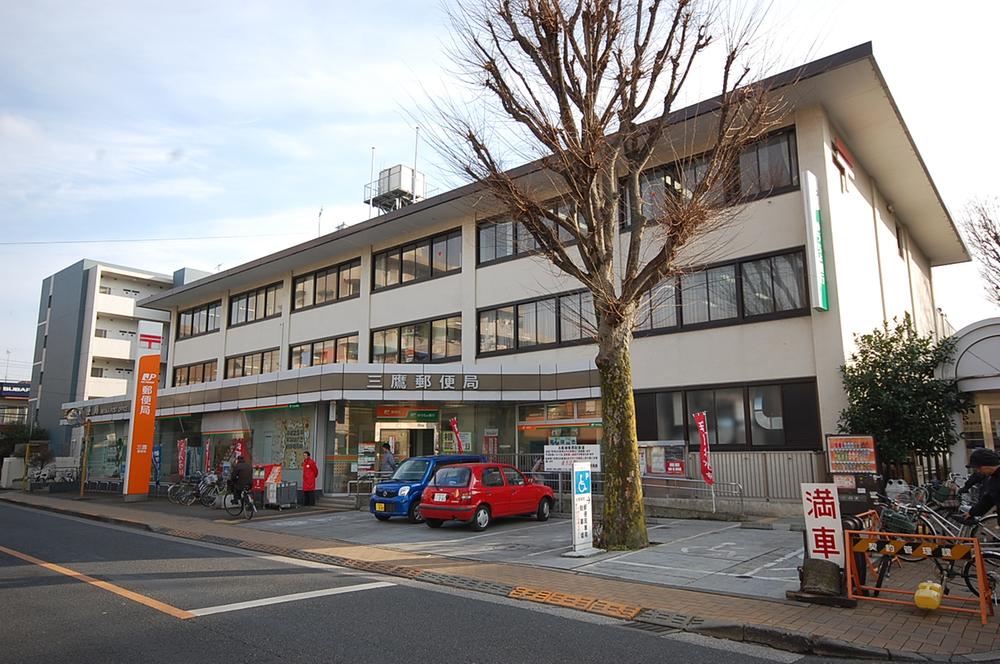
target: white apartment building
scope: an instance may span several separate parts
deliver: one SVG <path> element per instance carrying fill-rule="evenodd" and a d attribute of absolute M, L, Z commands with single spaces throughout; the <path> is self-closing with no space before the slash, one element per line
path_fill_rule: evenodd
<path fill-rule="evenodd" d="M 62 402 L 126 395 L 133 369 L 133 349 L 136 342 L 137 322 L 141 319 L 169 323 L 169 313 L 137 306 L 138 300 L 161 294 L 174 286 L 174 278 L 168 275 L 84 259 L 46 278 L 42 284 L 31 385 L 30 412 L 37 426 L 49 431 L 53 448 L 59 453 L 68 453 L 69 432 L 59 425 Z"/>
<path fill-rule="evenodd" d="M 447 192 L 217 274 L 142 298 L 142 306 L 169 312 L 171 344 L 167 387 L 160 392 L 157 424 L 167 472 L 177 470 L 177 440 L 184 440 L 187 468 L 213 464 L 240 439 L 256 463 L 283 463 L 286 479 L 297 480 L 302 451 L 309 450 L 321 465 L 320 488 L 341 492 L 362 466 L 368 444 L 389 441 L 403 456 L 457 448 L 449 423 L 456 417 L 466 450 L 504 454 L 535 453 L 551 442 L 601 443 L 601 393 L 593 360 L 597 349 L 580 318 L 594 315 L 581 286 L 549 265 L 517 223 L 480 206 L 475 185 Z M 798 482 L 822 479 L 824 434 L 834 433 L 845 399 L 838 370 L 853 349 L 853 336 L 909 312 L 921 332 L 939 332 L 932 285 L 932 267 L 970 260 L 965 247 L 879 71 L 868 43 L 778 75 L 772 81 L 791 107 L 785 125 L 744 154 L 740 190 L 728 193 L 741 210 L 723 242 L 690 250 L 707 257 L 700 269 L 665 283 L 647 298 L 632 349 L 639 435 L 645 472 L 663 473 L 665 460 L 689 460 L 698 443 L 690 413 L 707 411 L 717 480 L 741 482 L 749 497 L 798 498 Z M 65 404 L 84 408 L 105 428 L 122 427 L 118 400 Z M 821 253 L 810 249 L 814 226 L 804 174 L 812 173 L 822 224 Z M 646 177 L 649 188 L 685 176 L 665 153 Z M 678 112 L 671 136 L 690 136 L 701 114 L 698 106 Z M 825 309 L 810 291 L 824 272 L 829 298 Z M 516 172 L 528 177 L 537 170 L 531 163 Z M 684 472 L 696 478 L 697 465 L 689 462 Z"/>

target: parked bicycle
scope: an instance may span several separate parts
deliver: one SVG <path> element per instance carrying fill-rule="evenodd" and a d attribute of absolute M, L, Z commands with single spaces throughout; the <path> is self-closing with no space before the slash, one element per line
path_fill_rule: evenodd
<path fill-rule="evenodd" d="M 235 518 L 241 515 L 248 520 L 252 519 L 257 510 L 251 491 L 241 491 L 238 495 L 231 493 L 224 494 L 223 499 L 224 508 L 229 515 Z"/>

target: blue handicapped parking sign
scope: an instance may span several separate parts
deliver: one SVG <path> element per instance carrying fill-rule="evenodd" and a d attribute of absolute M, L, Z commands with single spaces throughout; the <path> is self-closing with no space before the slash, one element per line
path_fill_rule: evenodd
<path fill-rule="evenodd" d="M 591 494 L 591 471 L 587 470 L 579 470 L 574 472 L 574 492 L 576 495 Z"/>

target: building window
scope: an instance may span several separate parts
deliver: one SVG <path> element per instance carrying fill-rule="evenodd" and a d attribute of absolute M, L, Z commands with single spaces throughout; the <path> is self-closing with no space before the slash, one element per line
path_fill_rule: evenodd
<path fill-rule="evenodd" d="M 293 281 L 293 310 L 298 310 L 360 296 L 361 262 L 359 258 L 344 263 L 312 273 L 295 277 Z"/>
<path fill-rule="evenodd" d="M 748 317 L 801 309 L 806 307 L 804 275 L 804 255 L 797 252 L 741 263 L 742 277 L 744 315 Z"/>
<path fill-rule="evenodd" d="M 478 311 L 478 350 L 480 354 L 547 347 L 560 343 L 573 343 L 591 339 L 597 326 L 592 297 L 589 292 L 578 291 L 553 297 L 539 299 Z"/>
<path fill-rule="evenodd" d="M 174 368 L 174 386 L 193 385 L 215 381 L 217 377 L 217 360 L 210 361 L 177 367 Z"/>
<path fill-rule="evenodd" d="M 99 293 L 102 294 L 106 294 L 110 295 L 111 293 L 111 288 L 107 286 L 100 286 L 99 289 Z M 50 297 L 50 307 L 51 305 L 51 295 Z"/>
<path fill-rule="evenodd" d="M 724 205 L 776 195 L 793 190 L 799 186 L 795 129 L 792 127 L 780 130 L 747 147 L 740 155 L 737 173 L 731 178 L 716 185 L 715 189 L 707 194 L 709 199 L 720 205 Z M 665 196 L 690 194 L 706 176 L 711 158 L 710 153 L 690 157 L 677 162 L 648 169 L 640 177 L 640 192 L 643 214 L 651 220 L 663 214 Z M 622 204 L 622 227 L 627 228 L 630 222 L 630 206 Z M 627 197 L 623 197 L 623 203 L 627 203 Z"/>
<path fill-rule="evenodd" d="M 183 339 L 217 331 L 219 330 L 221 315 L 221 300 L 180 312 L 177 339 Z"/>
<path fill-rule="evenodd" d="M 700 442 L 691 414 L 705 411 L 708 427 L 709 444 L 721 450 L 748 449 L 820 449 L 822 442 L 816 385 L 812 379 L 780 383 L 737 385 L 679 391 L 643 392 L 635 394 L 638 438 L 642 441 L 687 440 L 689 449 L 696 450 Z"/>
<path fill-rule="evenodd" d="M 419 321 L 372 332 L 372 349 L 371 354 L 373 363 L 426 363 L 456 361 L 461 360 L 461 345 L 462 323 L 460 314 L 424 321 Z"/>
<path fill-rule="evenodd" d="M 373 255 L 373 290 L 379 290 L 402 284 L 425 280 L 454 273 L 461 269 L 461 229 L 451 231 L 379 252 Z"/>
<path fill-rule="evenodd" d="M 92 367 L 91 372 L 91 377 L 100 378 L 104 377 L 104 369 L 100 367 Z"/>
<path fill-rule="evenodd" d="M 97 328 L 95 330 L 95 337 L 100 338 L 107 338 L 107 329 Z"/>
<path fill-rule="evenodd" d="M 508 218 L 500 218 L 478 222 L 477 230 L 478 264 L 482 265 L 512 257 L 536 252 L 539 247 L 536 239 L 522 222 L 515 222 Z M 564 201 L 554 201 L 547 204 L 553 213 L 565 219 L 570 219 L 576 215 L 572 203 Z M 573 241 L 573 234 L 563 227 L 558 226 L 558 239 L 565 244 Z M 545 221 L 550 228 L 555 227 L 554 222 Z"/>
<path fill-rule="evenodd" d="M 290 350 L 290 368 L 295 369 L 305 367 L 336 363 L 356 363 L 358 359 L 358 334 L 353 334 L 295 345 Z"/>
<path fill-rule="evenodd" d="M 229 326 L 232 327 L 280 316 L 282 309 L 283 286 L 280 282 L 271 285 L 230 296 L 230 307 Z"/>
<path fill-rule="evenodd" d="M 265 351 L 258 352 L 227 358 L 225 377 L 232 378 L 277 372 L 280 368 L 279 363 L 279 352 L 277 348 Z"/>
<path fill-rule="evenodd" d="M 807 309 L 804 253 L 800 250 L 759 258 L 752 258 L 683 275 L 680 279 L 668 278 L 642 296 L 638 306 L 635 329 L 638 334 L 696 326 L 734 324 L 768 316 L 779 317 L 805 314 Z"/>

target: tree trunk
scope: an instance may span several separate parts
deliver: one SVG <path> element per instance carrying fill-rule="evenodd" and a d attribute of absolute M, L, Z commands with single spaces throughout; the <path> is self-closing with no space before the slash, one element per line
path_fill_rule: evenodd
<path fill-rule="evenodd" d="M 598 352 L 596 363 L 600 373 L 602 402 L 603 431 L 605 452 L 603 461 L 604 495 L 603 526 L 600 545 L 608 549 L 638 549 L 649 545 L 645 522 L 631 367 L 630 346 L 632 339 L 632 315 L 625 315 L 623 320 L 612 323 L 602 320 L 598 327 Z"/>

